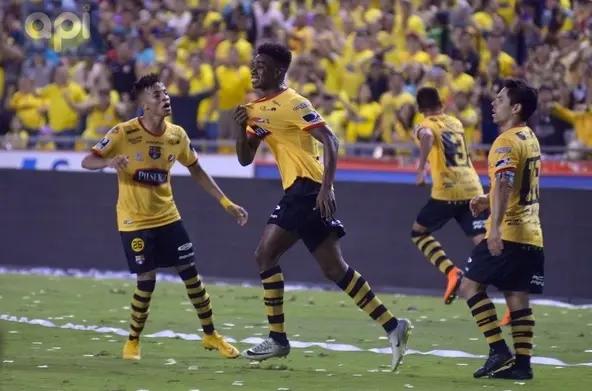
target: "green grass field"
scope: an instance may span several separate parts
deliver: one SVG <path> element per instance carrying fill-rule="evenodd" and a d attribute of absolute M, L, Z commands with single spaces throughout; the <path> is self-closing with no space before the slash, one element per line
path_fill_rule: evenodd
<path fill-rule="evenodd" d="M 407 355 L 398 373 L 386 372 L 391 356 L 369 352 L 335 352 L 318 347 L 294 349 L 287 359 L 271 360 L 255 366 L 243 359 L 228 360 L 202 348 L 199 341 L 188 341 L 177 338 L 146 338 L 142 339 L 143 359 L 138 362 L 125 362 L 120 357 L 122 344 L 125 338 L 117 335 L 0 321 L 0 331 L 3 342 L 0 364 L 0 390 L 198 390 L 203 391 L 226 390 L 464 390 L 592 390 L 592 367 L 572 366 L 534 365 L 535 380 L 521 384 L 513 381 L 472 379 L 472 373 L 484 360 L 480 358 L 447 358 L 417 354 Z M 0 313 L 33 319 L 47 319 L 59 326 L 66 324 L 109 326 L 127 330 L 128 307 L 133 287 L 132 281 L 9 275 L 0 275 Z M 352 344 L 363 349 L 387 347 L 382 330 L 374 324 L 341 292 L 309 291 L 286 292 L 285 305 L 288 332 L 293 340 Z M 435 297 L 384 295 L 383 300 L 398 316 L 410 318 L 415 326 L 408 348 L 424 352 L 436 349 L 458 350 L 474 354 L 486 354 L 487 348 L 462 301 L 446 307 Z M 592 328 L 592 311 L 535 306 L 534 311 L 537 319 L 535 355 L 559 359 L 570 364 L 592 362 Z M 209 285 L 217 326 L 221 332 L 240 341 L 245 338 L 265 335 L 267 331 L 260 289 Z M 164 330 L 196 334 L 199 326 L 196 316 L 185 297 L 182 284 L 159 283 L 153 296 L 150 316 L 144 333 L 149 334 Z M 240 349 L 247 348 L 247 344 L 237 343 Z"/>

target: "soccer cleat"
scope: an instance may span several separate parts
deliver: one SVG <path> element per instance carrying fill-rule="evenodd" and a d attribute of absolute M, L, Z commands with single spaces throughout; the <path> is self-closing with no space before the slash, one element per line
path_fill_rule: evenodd
<path fill-rule="evenodd" d="M 515 364 L 507 369 L 499 371 L 490 375 L 490 378 L 504 379 L 519 380 L 529 380 L 533 379 L 533 373 L 531 368 L 520 368 Z"/>
<path fill-rule="evenodd" d="M 243 351 L 241 355 L 246 358 L 252 360 L 258 361 L 262 361 L 274 357 L 286 357 L 290 352 L 290 345 L 282 345 L 277 342 L 271 338 L 268 337 L 259 344 L 247 350 Z"/>
<path fill-rule="evenodd" d="M 395 371 L 400 364 L 405 353 L 407 343 L 412 327 L 410 323 L 407 319 L 399 319 L 397 327 L 387 336 L 391 344 L 392 354 L 392 358 L 391 371 Z"/>
<path fill-rule="evenodd" d="M 459 268 L 455 267 L 447 273 L 447 284 L 446 289 L 444 295 L 444 303 L 448 305 L 452 303 L 456 297 L 456 294 L 461 282 L 462 278 L 462 272 Z"/>
<path fill-rule="evenodd" d="M 511 321 L 512 321 L 509 308 L 506 308 L 506 310 L 503 316 L 499 322 L 499 326 L 502 327 L 508 326 L 511 325 Z"/>
<path fill-rule="evenodd" d="M 493 377 L 497 373 L 505 370 L 511 367 L 514 363 L 514 358 L 511 353 L 512 352 L 507 351 L 500 353 L 496 353 L 492 350 L 490 350 L 489 356 L 484 365 L 476 371 L 474 372 L 473 376 L 476 378 L 487 376 Z"/>
<path fill-rule="evenodd" d="M 216 332 L 215 330 L 212 334 L 207 334 L 203 336 L 202 343 L 203 347 L 208 350 L 217 350 L 223 357 L 228 358 L 235 358 L 239 356 L 239 351 L 232 345 L 224 339 L 225 338 Z"/>
<path fill-rule="evenodd" d="M 140 360 L 141 358 L 141 350 L 140 346 L 139 339 L 134 339 L 132 340 L 128 339 L 125 343 L 123 349 L 123 359 L 130 360 Z"/>

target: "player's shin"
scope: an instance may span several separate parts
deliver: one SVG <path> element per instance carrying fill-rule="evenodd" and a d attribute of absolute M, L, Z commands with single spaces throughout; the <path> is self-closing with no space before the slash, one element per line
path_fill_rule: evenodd
<path fill-rule="evenodd" d="M 503 338 L 501 330 L 499 326 L 495 306 L 484 291 L 481 291 L 467 299 L 467 303 L 473 317 L 479 329 L 483 334 L 487 342 L 492 350 L 498 352 L 507 352 L 509 350 Z"/>
<path fill-rule="evenodd" d="M 412 241 L 433 266 L 434 265 L 441 273 L 446 275 L 455 269 L 454 263 L 450 260 L 440 244 L 433 236 L 426 232 L 421 232 L 413 230 L 411 234 Z"/>
<path fill-rule="evenodd" d="M 269 337 L 281 345 L 288 345 L 288 340 L 284 328 L 283 298 L 284 294 L 284 279 L 280 266 L 275 266 L 260 274 L 264 291 L 264 299 L 270 330 Z"/>
<path fill-rule="evenodd" d="M 138 280 L 133 296 L 131 304 L 131 316 L 129 340 L 135 340 L 139 339 L 140 335 L 144 328 L 149 312 L 149 306 L 152 294 L 155 288 L 155 280 Z"/>
<path fill-rule="evenodd" d="M 388 311 L 381 301 L 374 293 L 367 281 L 355 270 L 349 267 L 345 275 L 337 284 L 340 288 L 352 298 L 358 307 L 364 311 L 374 320 L 381 325 L 387 334 L 391 333 L 397 326 L 397 320 L 389 310 Z"/>
<path fill-rule="evenodd" d="M 189 299 L 196 310 L 204 333 L 207 334 L 213 334 L 215 329 L 213 322 L 213 314 L 209 296 L 202 282 L 195 266 L 191 264 L 191 266 L 180 271 L 179 274 L 185 285 Z"/>
<path fill-rule="evenodd" d="M 533 344 L 533 331 L 535 324 L 535 320 L 531 308 L 527 308 L 511 312 L 511 322 L 512 334 L 516 358 L 516 365 L 524 369 L 530 368 L 530 362 L 532 354 Z"/>

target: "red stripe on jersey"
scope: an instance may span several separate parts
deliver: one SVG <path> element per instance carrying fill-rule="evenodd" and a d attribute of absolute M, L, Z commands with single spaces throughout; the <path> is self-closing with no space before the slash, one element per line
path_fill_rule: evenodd
<path fill-rule="evenodd" d="M 326 125 L 326 123 L 325 122 L 321 122 L 319 123 L 313 124 L 306 127 L 301 130 L 307 131 L 312 130 L 312 129 L 322 127 Z"/>

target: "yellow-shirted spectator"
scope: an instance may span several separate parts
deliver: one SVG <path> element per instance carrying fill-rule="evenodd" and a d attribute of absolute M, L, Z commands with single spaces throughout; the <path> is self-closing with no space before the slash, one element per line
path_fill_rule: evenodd
<path fill-rule="evenodd" d="M 497 12 L 504 21 L 507 26 L 512 26 L 516 18 L 516 0 L 498 0 L 497 3 L 498 7 Z"/>
<path fill-rule="evenodd" d="M 187 61 L 190 54 L 198 51 L 203 49 L 205 45 L 205 41 L 203 37 L 201 37 L 201 30 L 200 25 L 197 20 L 193 20 L 189 25 L 187 29 L 186 34 L 180 37 L 176 42 L 177 54 L 177 58 L 181 61 Z"/>
<path fill-rule="evenodd" d="M 589 106 L 584 110 L 579 111 L 571 110 L 559 104 L 555 104 L 552 109 L 552 113 L 561 119 L 568 122 L 574 126 L 577 139 L 587 147 L 592 147 L 592 107 Z"/>
<path fill-rule="evenodd" d="M 200 55 L 196 53 L 192 56 L 190 65 L 191 71 L 188 76 L 189 84 L 189 94 L 193 95 L 214 87 L 215 82 L 214 77 L 214 68 L 209 64 L 201 61 Z M 203 130 L 205 128 L 218 120 L 218 114 L 213 108 L 212 98 L 206 98 L 201 101 L 197 113 L 197 118 L 198 128 Z"/>
<path fill-rule="evenodd" d="M 481 72 L 485 72 L 490 61 L 497 61 L 500 69 L 500 76 L 503 78 L 507 78 L 513 76 L 516 70 L 516 62 L 510 55 L 502 50 L 504 39 L 503 33 L 492 33 L 487 35 L 487 48 L 483 48 L 480 54 L 480 68 Z"/>
<path fill-rule="evenodd" d="M 87 102 L 87 94 L 80 85 L 69 80 L 68 70 L 65 66 L 61 66 L 55 69 L 54 82 L 42 88 L 38 92 L 40 97 L 46 101 L 48 105 L 48 114 L 49 126 L 56 136 L 67 136 L 71 137 L 77 135 L 80 119 L 79 111 L 81 106 Z M 71 149 L 74 144 L 69 141 L 61 141 L 56 144 L 59 149 Z"/>
<path fill-rule="evenodd" d="M 299 55 L 305 53 L 309 53 L 313 47 L 314 37 L 314 29 L 308 25 L 308 13 L 301 11 L 296 15 L 293 28 L 289 35 L 288 45 L 295 55 Z"/>
<path fill-rule="evenodd" d="M 20 127 L 30 134 L 37 134 L 42 127 L 46 124 L 45 114 L 46 106 L 46 102 L 39 96 L 35 93 L 34 89 L 33 80 L 28 77 L 24 76 L 19 79 L 18 90 L 13 93 L 9 101 L 9 108 L 14 111 L 19 120 Z"/>
<path fill-rule="evenodd" d="M 451 86 L 454 91 L 471 92 L 475 86 L 475 80 L 472 76 L 465 72 L 465 65 L 462 59 L 458 58 L 454 58 L 452 62 L 451 73 Z"/>
<path fill-rule="evenodd" d="M 479 116 L 475 107 L 470 104 L 470 91 L 465 91 L 459 90 L 454 93 L 454 103 L 449 111 L 451 115 L 453 115 L 462 123 L 465 130 L 465 137 L 467 145 L 478 144 L 481 140 L 480 130 L 478 130 Z"/>
<path fill-rule="evenodd" d="M 384 142 L 390 143 L 394 140 L 392 136 L 397 122 L 396 115 L 397 112 L 403 104 L 408 103 L 414 104 L 414 96 L 404 90 L 405 82 L 404 76 L 400 73 L 396 72 L 389 77 L 389 90 L 381 96 L 380 103 L 383 109 L 380 126 L 381 128 L 381 137 Z"/>
<path fill-rule="evenodd" d="M 406 143 L 413 141 L 413 130 L 416 125 L 420 123 L 423 117 L 420 113 L 417 112 L 414 100 L 412 101 L 408 101 L 402 102 L 401 106 L 398 107 L 395 118 L 395 126 L 392 135 L 393 142 Z"/>
<path fill-rule="evenodd" d="M 385 55 L 385 62 L 394 66 L 399 67 L 411 63 L 418 63 L 426 66 L 431 64 L 431 59 L 429 54 L 422 49 L 421 38 L 416 32 L 410 32 L 407 34 L 406 45 L 406 50 L 398 50 L 396 47 Z"/>
<path fill-rule="evenodd" d="M 422 38 L 426 35 L 425 25 L 421 17 L 414 13 L 414 5 L 408 0 L 402 0 L 397 4 L 398 6 L 395 15 L 393 27 L 393 32 L 394 44 L 397 49 L 402 50 L 408 49 L 406 46 L 406 35 L 409 33 L 413 33 Z"/>
<path fill-rule="evenodd" d="M 108 88 L 100 88 L 97 92 L 96 100 L 86 119 L 86 128 L 82 135 L 82 142 L 77 145 L 77 149 L 87 149 L 99 140 L 113 127 L 123 120 L 118 111 L 117 104 L 119 100 L 119 96 L 116 91 Z"/>
<path fill-rule="evenodd" d="M 347 111 L 348 117 L 348 123 L 346 131 L 346 141 L 351 143 L 360 142 L 370 142 L 376 139 L 377 132 L 380 116 L 382 112 L 382 106 L 377 102 L 371 100 L 371 93 L 369 88 L 365 83 L 360 88 L 357 99 L 353 103 L 343 102 Z"/>
<path fill-rule="evenodd" d="M 338 107 L 337 103 L 336 96 L 328 93 L 321 93 L 316 106 L 319 113 L 325 121 L 327 125 L 331 128 L 341 143 L 345 143 L 346 139 L 347 113 L 342 107 Z M 345 148 L 340 148 L 339 150 L 341 155 L 345 154 Z"/>
<path fill-rule="evenodd" d="M 251 83 L 251 76 L 250 69 L 246 66 L 240 65 L 237 50 L 231 47 L 227 60 L 215 69 L 216 75 L 220 83 L 220 87 L 218 93 L 214 99 L 216 101 L 219 114 L 219 138 L 228 139 L 234 137 L 232 130 L 234 125 L 233 112 L 236 106 L 245 102 L 247 94 L 252 88 Z"/>
<path fill-rule="evenodd" d="M 228 38 L 219 43 L 215 52 L 215 57 L 217 61 L 223 61 L 228 59 L 231 48 L 233 48 L 237 51 L 240 63 L 245 65 L 251 63 L 253 47 L 249 41 L 242 37 L 241 33 L 237 26 L 231 25 L 227 28 Z"/>
<path fill-rule="evenodd" d="M 447 55 L 440 52 L 440 48 L 434 39 L 427 39 L 425 45 L 425 51 L 429 56 L 431 65 L 439 65 L 447 69 L 449 69 L 451 62 L 450 58 Z"/>
<path fill-rule="evenodd" d="M 351 101 L 358 93 L 361 86 L 366 80 L 366 72 L 374 55 L 374 51 L 369 48 L 367 33 L 363 30 L 356 33 L 353 37 L 353 45 L 350 51 L 344 51 L 344 53 L 338 60 L 341 78 L 341 85 L 342 91 Z"/>

